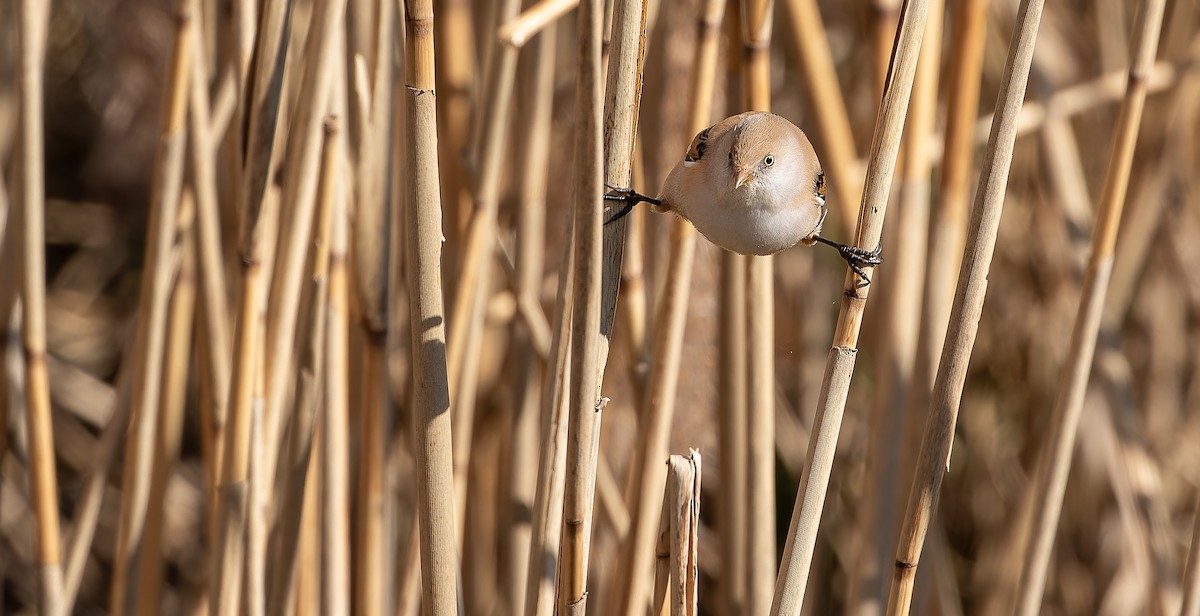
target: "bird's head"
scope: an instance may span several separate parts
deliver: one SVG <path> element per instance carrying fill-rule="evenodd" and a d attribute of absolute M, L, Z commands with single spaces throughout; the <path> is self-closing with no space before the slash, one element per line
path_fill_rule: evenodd
<path fill-rule="evenodd" d="M 788 197 L 800 202 L 814 202 L 819 206 L 824 206 L 825 182 L 815 151 L 803 132 L 779 116 L 764 113 L 751 116 L 734 128 L 728 154 L 728 168 L 733 190 L 765 191 L 781 197 Z"/>

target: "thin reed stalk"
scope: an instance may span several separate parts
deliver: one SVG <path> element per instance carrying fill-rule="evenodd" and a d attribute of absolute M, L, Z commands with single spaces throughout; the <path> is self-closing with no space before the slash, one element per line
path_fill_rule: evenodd
<path fill-rule="evenodd" d="M 1106 294 L 1112 271 L 1115 245 L 1146 96 L 1146 82 L 1157 48 L 1165 5 L 1164 0 L 1148 0 L 1142 4 L 1134 32 L 1133 51 L 1126 91 L 1119 113 L 1092 239 L 1092 251 L 1086 272 L 1064 371 L 1067 376 L 1060 383 L 1046 438 L 1040 451 L 1036 481 L 1031 484 L 1034 516 L 1027 540 L 1018 610 L 1019 614 L 1035 614 L 1040 608 L 1050 556 L 1066 486 L 1079 421 L 1081 416 Z"/>
<path fill-rule="evenodd" d="M 571 290 L 573 286 L 575 256 L 571 242 L 564 242 L 557 286 L 554 330 L 547 373 L 543 382 L 540 419 L 541 427 L 537 484 L 534 502 L 524 614 L 531 616 L 550 616 L 556 608 L 557 573 L 560 561 L 557 549 L 561 541 L 563 518 L 561 514 L 564 505 L 571 376 L 568 367 L 571 350 Z M 569 212 L 566 237 L 572 236 L 572 217 Z"/>
<path fill-rule="evenodd" d="M 329 203 L 330 229 L 328 280 L 328 309 L 326 314 L 325 403 L 322 418 L 324 491 L 322 499 L 323 575 L 323 612 L 327 614 L 349 614 L 350 608 L 349 444 L 349 363 L 347 254 L 348 236 L 345 196 L 337 179 L 342 161 L 339 140 L 340 123 L 337 117 L 328 117 L 323 124 L 325 134 L 321 176 L 322 182 L 322 200 Z"/>
<path fill-rule="evenodd" d="M 306 94 L 298 99 L 296 113 L 289 132 L 291 138 L 288 149 L 282 198 L 288 206 L 280 220 L 281 233 L 272 276 L 269 307 L 271 318 L 266 334 L 269 363 L 264 424 L 264 477 L 274 477 L 283 426 L 292 413 L 286 413 L 287 385 L 294 370 L 294 351 L 301 290 L 312 231 L 321 156 L 322 124 L 328 109 L 339 107 L 336 83 L 345 84 L 345 63 L 336 61 L 344 50 L 344 19 L 347 0 L 322 0 L 314 5 L 300 88 Z"/>
<path fill-rule="evenodd" d="M 664 469 L 655 462 L 667 456 L 669 432 L 674 414 L 695 251 L 695 230 L 688 221 L 676 217 L 670 223 L 669 276 L 655 323 L 649 384 L 640 403 L 638 441 L 631 467 L 635 473 L 630 491 L 631 528 L 621 547 L 621 557 L 615 563 L 612 607 L 615 613 L 631 614 L 640 612 L 649 600 L 651 555 L 656 538 L 653 531 L 664 502 L 658 499 Z M 710 125 L 718 55 L 719 34 L 725 9 L 725 0 L 707 0 L 700 9 L 697 19 L 699 36 L 692 76 L 688 134 L 695 134 Z"/>
<path fill-rule="evenodd" d="M 176 241 L 179 263 L 170 298 L 163 375 L 164 380 L 157 409 L 159 416 L 155 439 L 142 553 L 137 574 L 139 581 L 139 595 L 137 599 L 138 615 L 152 616 L 161 613 L 165 567 L 163 549 L 163 534 L 168 503 L 166 488 L 179 456 L 183 429 L 196 302 L 195 224 L 195 201 L 190 190 L 184 192 L 177 229 L 178 237 Z"/>
<path fill-rule="evenodd" d="M 946 470 L 967 368 L 977 331 L 1000 220 L 1016 134 L 1016 121 L 1024 97 L 1043 5 L 1042 0 L 1023 0 L 1019 9 L 996 107 L 997 111 L 970 219 L 962 267 L 935 383 L 919 457 L 900 536 L 888 606 L 888 614 L 907 614 L 910 608 L 918 561 Z"/>
<path fill-rule="evenodd" d="M 275 563 L 268 583 L 267 614 L 284 614 L 286 602 L 293 600 L 300 583 L 304 543 L 310 539 L 303 536 L 305 518 L 318 516 L 309 512 L 317 502 L 319 482 L 309 480 L 311 475 L 318 474 L 319 458 L 315 454 L 323 449 L 313 438 L 321 432 L 317 428 L 322 389 L 325 382 L 328 295 L 331 229 L 335 182 L 327 174 L 322 180 L 319 193 L 319 214 L 313 240 L 313 270 L 309 279 L 308 306 L 304 329 L 311 333 L 303 338 L 295 389 L 295 408 L 288 446 L 283 459 L 283 490 L 280 506 L 281 514 L 273 534 L 269 552 Z M 333 173 L 337 168 L 323 164 L 322 173 Z"/>
<path fill-rule="evenodd" d="M 848 595 L 850 605 L 876 614 L 883 609 L 886 593 L 886 564 L 895 541 L 899 486 L 907 482 L 907 473 L 900 471 L 904 440 L 897 438 L 904 430 L 906 392 L 912 389 L 922 302 L 922 282 L 925 277 L 932 165 L 925 145 L 934 129 L 941 53 L 943 1 L 934 0 L 929 9 L 901 152 L 899 196 L 893 228 L 895 241 L 889 254 L 889 267 L 896 273 L 883 282 L 887 289 L 881 294 L 882 312 L 882 339 L 876 361 L 877 382 L 870 417 L 867 473 L 859 509 L 858 531 L 861 541 L 856 563 L 851 570 Z"/>
<path fill-rule="evenodd" d="M 603 13 L 600 0 L 584 0 L 578 10 L 579 41 L 577 51 L 577 64 L 573 247 L 575 253 L 572 292 L 570 386 L 561 559 L 558 588 L 558 612 L 571 615 L 586 614 L 588 566 L 594 493 L 596 452 L 593 446 L 599 431 L 600 407 L 597 397 L 602 369 L 600 359 L 602 247 L 602 188 L 603 163 L 601 117 L 603 111 L 600 68 Z"/>
<path fill-rule="evenodd" d="M 518 47 L 522 47 L 535 36 L 572 10 L 579 4 L 579 0 L 542 0 L 526 9 L 515 18 L 498 26 L 498 36 L 502 42 Z"/>
<path fill-rule="evenodd" d="M 29 456 L 28 466 L 36 521 L 36 555 L 39 589 L 38 604 L 42 614 L 58 615 L 62 609 L 62 578 L 57 481 L 48 378 L 45 365 L 46 343 L 46 324 L 44 200 L 45 187 L 44 164 L 43 76 L 49 5 L 35 0 L 23 0 L 17 8 L 16 36 L 19 59 L 18 73 L 19 119 L 19 171 L 14 212 L 22 230 L 23 268 L 21 295 L 25 387 Z"/>
<path fill-rule="evenodd" d="M 538 306 L 545 251 L 548 168 L 550 157 L 551 117 L 553 109 L 556 27 L 550 26 L 529 43 L 519 70 L 518 115 L 524 119 L 524 129 L 516 131 L 517 151 L 525 153 L 519 161 L 515 267 L 517 301 Z M 539 442 L 545 442 L 547 434 L 541 426 L 542 391 L 553 367 L 548 362 L 545 369 L 538 369 L 534 357 L 537 353 L 534 330 L 524 319 L 516 329 L 523 342 L 519 351 L 521 371 L 513 413 L 510 469 L 512 520 L 508 531 L 507 590 L 509 613 L 518 616 L 526 614 L 529 603 L 527 592 L 536 561 L 541 562 L 541 557 L 530 552 L 534 542 L 534 519 L 524 522 L 517 513 L 523 508 L 535 511 L 540 483 Z M 561 278 L 568 278 L 563 268 Z"/>
<path fill-rule="evenodd" d="M 476 189 L 473 193 L 474 210 L 470 212 L 465 248 L 457 278 L 457 291 L 452 312 L 448 354 L 448 371 L 452 396 L 452 415 L 456 437 L 454 441 L 454 472 L 458 541 L 461 548 L 465 534 L 467 478 L 471 451 L 479 361 L 483 342 L 485 310 L 490 294 L 491 269 L 494 261 L 501 181 L 510 121 L 510 112 L 517 66 L 518 49 L 495 40 L 485 99 L 488 103 L 483 113 Z M 507 21 L 516 15 L 520 7 L 520 0 L 503 0 L 495 8 L 501 21 Z"/>
<path fill-rule="evenodd" d="M 408 296 L 411 333 L 418 498 L 424 613 L 442 616 L 457 613 L 457 578 L 451 432 L 446 358 L 444 313 L 441 284 L 441 206 L 437 152 L 437 128 L 434 71 L 433 11 L 431 0 L 406 0 L 406 156 L 408 163 L 406 192 L 408 200 L 407 242 Z"/>
<path fill-rule="evenodd" d="M 195 224 L 197 239 L 196 249 L 200 281 L 199 291 L 203 333 L 198 342 L 206 348 L 202 356 L 206 361 L 205 374 L 207 398 L 210 404 L 206 412 L 212 424 L 223 425 L 225 421 L 230 378 L 230 341 L 228 319 L 229 308 L 222 248 L 216 170 L 216 142 L 213 137 L 209 104 L 207 59 L 203 49 L 205 37 L 195 36 L 193 40 L 190 98 L 188 109 L 188 139 L 191 181 L 196 200 Z M 215 487 L 218 453 L 209 447 L 207 465 L 210 486 Z M 191 0 L 185 4 L 193 14 L 200 14 L 198 0 Z"/>
<path fill-rule="evenodd" d="M 746 416 L 746 459 L 748 516 L 745 543 L 745 613 L 762 614 L 768 610 L 774 577 L 777 569 L 776 548 L 774 414 L 775 372 L 774 261 L 772 256 L 751 256 L 746 258 L 747 397 Z M 742 101 L 744 109 L 766 111 L 771 109 L 770 44 L 774 7 L 774 0 L 744 0 L 740 3 L 742 35 Z"/>
<path fill-rule="evenodd" d="M 848 271 L 841 300 L 838 320 L 824 375 L 804 472 L 800 482 L 771 610 L 771 614 L 798 614 L 802 606 L 838 438 L 857 352 L 856 348 L 870 286 L 859 286 L 857 274 Z M 856 245 L 870 249 L 879 246 L 889 194 L 919 57 L 929 5 L 928 0 L 909 0 L 902 9 L 896 36 L 896 44 L 876 123 L 856 234 Z"/>
<path fill-rule="evenodd" d="M 171 254 L 176 242 L 176 222 L 180 207 L 186 150 L 186 118 L 196 17 L 181 6 L 165 95 L 163 120 L 156 157 L 155 181 L 148 224 L 153 239 L 147 243 L 141 285 L 137 339 L 143 349 L 135 355 L 140 364 L 135 366 L 131 434 L 126 445 L 121 512 L 114 565 L 110 609 L 114 615 L 158 606 L 139 608 L 141 582 L 136 564 L 147 557 L 143 549 L 159 414 L 172 282 L 179 265 Z"/>
<path fill-rule="evenodd" d="M 473 109 L 472 103 L 477 77 L 477 57 L 475 26 L 471 13 L 472 3 L 466 0 L 443 0 L 438 2 L 438 18 L 435 23 L 435 53 L 439 60 L 436 75 L 437 92 L 440 99 L 437 109 L 439 128 L 439 170 L 448 200 L 443 209 L 446 222 L 444 226 L 449 244 L 458 246 L 464 239 L 472 208 L 471 189 L 473 177 L 468 161 Z M 447 271 L 457 274 L 460 268 L 457 251 L 448 251 L 445 255 Z M 447 282 L 447 301 L 457 296 L 458 286 L 453 276 Z"/>
<path fill-rule="evenodd" d="M 783 3 L 784 13 L 791 35 L 786 38 L 795 49 L 806 85 L 805 93 L 812 106 L 813 123 L 822 145 L 822 158 L 834 190 L 831 198 L 836 205 L 840 224 L 848 231 L 853 228 L 857 218 L 855 207 L 861 200 L 862 183 L 856 150 L 847 107 L 843 97 L 825 28 L 815 0 L 788 0 Z"/>
<path fill-rule="evenodd" d="M 745 596 L 747 551 L 745 547 L 749 512 L 746 464 L 748 384 L 747 378 L 746 257 L 723 249 L 720 256 L 720 288 L 718 348 L 719 363 L 718 372 L 718 435 L 721 458 L 720 474 L 725 498 L 720 499 L 721 560 L 724 573 L 721 583 L 721 607 L 729 614 L 743 614 Z M 742 55 L 735 46 L 740 45 L 741 11 L 736 2 L 727 4 L 726 19 L 726 38 L 729 42 L 727 83 L 737 84 Z"/>

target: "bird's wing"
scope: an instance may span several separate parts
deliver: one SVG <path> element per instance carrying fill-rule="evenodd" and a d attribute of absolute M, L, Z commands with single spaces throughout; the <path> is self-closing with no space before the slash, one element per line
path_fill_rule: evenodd
<path fill-rule="evenodd" d="M 688 148 L 684 161 L 692 163 L 699 161 L 704 157 L 710 142 L 715 140 L 738 124 L 745 116 L 756 112 L 746 112 L 725 119 L 699 132 L 694 138 Z"/>

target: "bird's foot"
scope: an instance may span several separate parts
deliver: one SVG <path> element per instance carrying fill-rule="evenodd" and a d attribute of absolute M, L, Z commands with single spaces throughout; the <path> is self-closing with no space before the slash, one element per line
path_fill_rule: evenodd
<path fill-rule="evenodd" d="M 854 246 L 850 246 L 844 245 L 838 246 L 839 253 L 849 266 L 864 282 L 861 286 L 869 285 L 871 282 L 863 268 L 878 266 L 884 262 L 881 256 L 882 246 L 880 243 L 874 250 L 870 251 Z"/>
<path fill-rule="evenodd" d="M 611 201 L 616 201 L 622 204 L 620 208 L 605 221 L 605 225 L 618 220 L 629 214 L 632 210 L 634 206 L 641 202 L 646 202 L 659 207 L 662 203 L 660 200 L 643 195 L 628 187 L 617 187 L 606 183 L 605 186 L 608 190 L 603 196 L 604 200 Z"/>
<path fill-rule="evenodd" d="M 881 243 L 876 249 L 870 251 L 854 246 L 840 244 L 816 235 L 811 239 L 830 246 L 838 250 L 839 254 L 847 263 L 853 272 L 862 279 L 863 283 L 858 287 L 864 287 L 872 283 L 863 268 L 877 266 L 883 263 L 881 255 L 882 247 Z"/>

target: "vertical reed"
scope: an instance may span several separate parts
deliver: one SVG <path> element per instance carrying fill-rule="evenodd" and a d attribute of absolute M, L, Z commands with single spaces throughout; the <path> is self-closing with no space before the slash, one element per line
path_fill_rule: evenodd
<path fill-rule="evenodd" d="M 58 614 L 61 610 L 62 575 L 57 482 L 48 377 L 45 364 L 46 342 L 46 324 L 44 232 L 45 182 L 43 164 L 44 159 L 43 78 L 49 5 L 35 0 L 24 0 L 17 6 L 18 91 L 19 101 L 19 176 L 17 180 L 14 219 L 21 221 L 24 274 L 21 287 L 22 327 L 28 440 L 30 444 L 29 469 L 37 528 L 36 553 L 39 589 L 39 607 L 43 614 Z"/>
<path fill-rule="evenodd" d="M 655 462 L 667 456 L 669 432 L 674 414 L 695 249 L 695 231 L 689 222 L 675 216 L 670 223 L 668 278 L 655 323 L 649 383 L 640 403 L 638 441 L 632 468 L 636 470 L 630 492 L 631 528 L 622 545 L 621 555 L 614 572 L 613 605 L 618 614 L 638 613 L 648 601 L 651 555 L 655 541 L 653 532 L 663 504 L 658 498 L 658 488 L 663 482 L 663 468 Z M 701 7 L 697 20 L 698 29 L 697 56 L 691 78 L 689 134 L 700 132 L 711 123 L 720 30 L 725 8 L 725 0 L 707 0 Z"/>
<path fill-rule="evenodd" d="M 457 580 L 449 394 L 446 370 L 445 328 L 441 281 L 441 205 L 437 156 L 437 135 L 432 0 L 407 0 L 406 27 L 406 157 L 409 162 L 406 190 L 408 200 L 407 241 L 408 295 L 411 335 L 418 494 L 424 613 L 445 616 L 457 612 Z"/>
<path fill-rule="evenodd" d="M 170 257 L 176 238 L 176 222 L 179 210 L 184 171 L 186 136 L 186 118 L 193 46 L 194 16 L 185 10 L 179 14 L 165 99 L 163 119 L 156 158 L 155 184 L 148 226 L 154 238 L 147 243 L 138 312 L 140 316 L 137 338 L 142 348 L 136 355 L 140 363 L 135 368 L 131 435 L 126 445 L 121 512 L 111 596 L 111 613 L 118 614 L 138 610 L 141 596 L 137 562 L 147 557 L 142 550 L 150 491 L 160 403 L 172 281 L 179 263 Z"/>
<path fill-rule="evenodd" d="M 592 445 L 598 433 L 601 407 L 598 403 L 601 311 L 602 205 L 601 77 L 600 72 L 602 6 L 600 0 L 583 0 L 578 9 L 579 40 L 577 54 L 574 201 L 573 228 L 574 264 L 571 318 L 570 387 L 561 559 L 557 598 L 560 613 L 579 615 L 586 613 L 588 565 L 595 478 L 595 451 Z"/>
<path fill-rule="evenodd" d="M 751 256 L 746 258 L 747 392 L 746 431 L 747 499 L 750 515 L 747 521 L 745 588 L 745 613 L 761 614 L 767 611 L 777 566 L 776 549 L 774 416 L 775 385 L 774 268 L 772 256 Z M 744 109 L 768 111 L 771 105 L 770 44 L 774 6 L 774 0 L 743 0 L 741 4 L 743 57 L 742 74 L 742 101 Z"/>

